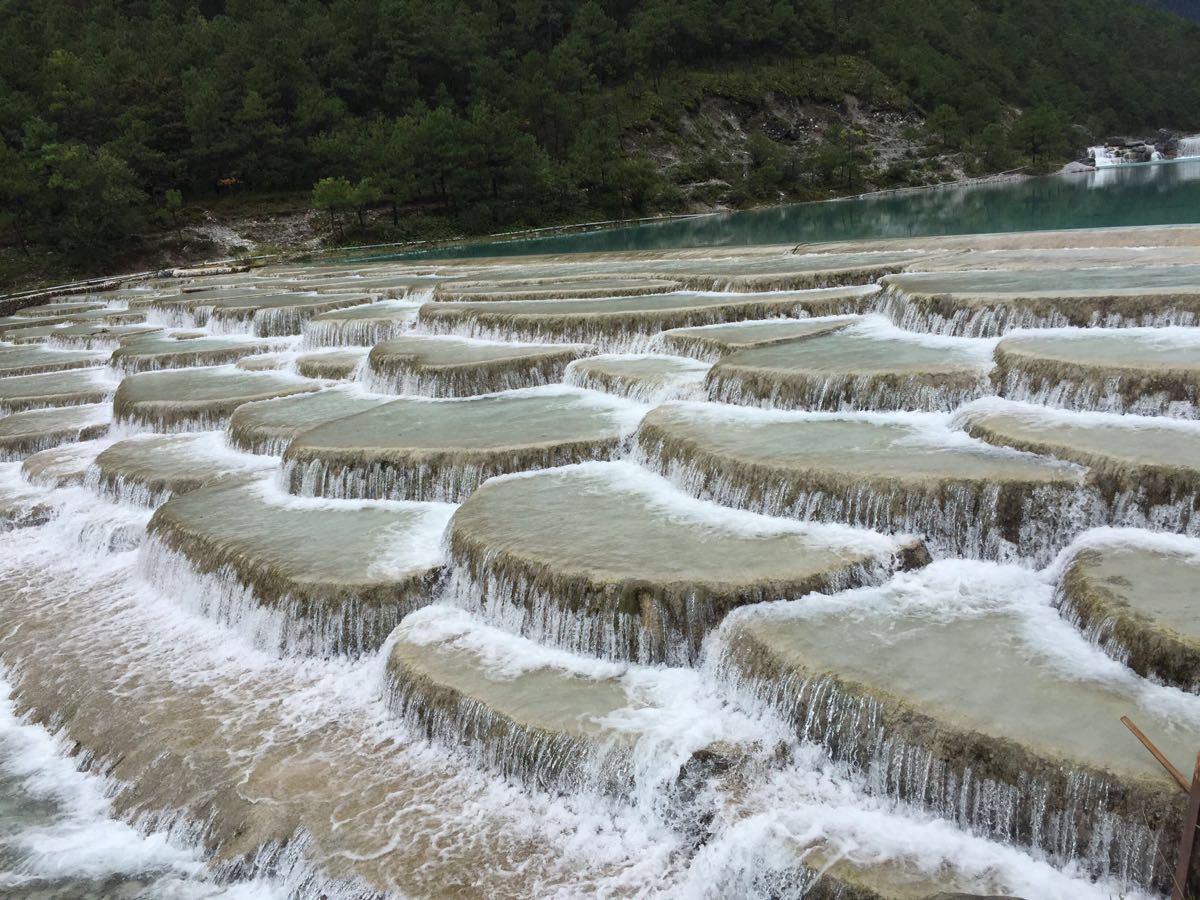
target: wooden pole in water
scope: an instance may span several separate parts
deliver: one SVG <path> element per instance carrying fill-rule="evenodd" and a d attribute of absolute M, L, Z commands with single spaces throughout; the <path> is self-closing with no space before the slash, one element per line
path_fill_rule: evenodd
<path fill-rule="evenodd" d="M 1121 721 L 1146 748 L 1172 777 L 1189 798 L 1178 846 L 1176 867 L 1173 878 L 1172 900 L 1188 900 L 1187 891 L 1194 851 L 1197 828 L 1200 823 L 1200 753 L 1197 754 L 1192 781 L 1188 783 L 1183 775 L 1134 723 L 1126 716 L 1122 716 Z"/>
<path fill-rule="evenodd" d="M 1172 777 L 1185 794 L 1191 794 L 1194 787 L 1193 783 L 1189 783 L 1184 776 L 1131 720 L 1126 716 L 1122 716 L 1120 720 L 1147 749 Z"/>
<path fill-rule="evenodd" d="M 1189 794 L 1189 800 L 1179 844 L 1172 896 L 1172 900 L 1186 900 L 1188 883 L 1192 861 L 1197 825 L 1200 818 L 1200 753 L 1197 753 L 1192 784 Z"/>

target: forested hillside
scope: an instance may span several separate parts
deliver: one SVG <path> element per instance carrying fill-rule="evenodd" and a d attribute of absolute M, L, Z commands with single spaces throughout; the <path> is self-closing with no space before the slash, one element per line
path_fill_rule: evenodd
<path fill-rule="evenodd" d="M 750 203 L 765 198 L 818 196 L 937 177 L 920 159 L 955 153 L 963 172 L 994 171 L 1022 161 L 1060 160 L 1093 134 L 1200 125 L 1200 28 L 1122 0 L 346 0 L 2 0 L 0 9 L 0 224 L 11 248 L 91 261 L 130 251 L 137 235 L 179 228 L 197 206 L 308 197 L 331 214 L 331 229 L 369 227 L 387 238 L 435 231 L 476 232 L 518 225 L 680 208 L 694 202 Z M 908 145 L 906 153 L 881 153 L 867 132 L 872 122 Z"/>
<path fill-rule="evenodd" d="M 1196 21 L 1200 21 L 1200 0 L 1138 0 L 1145 5 L 1154 8 Z"/>

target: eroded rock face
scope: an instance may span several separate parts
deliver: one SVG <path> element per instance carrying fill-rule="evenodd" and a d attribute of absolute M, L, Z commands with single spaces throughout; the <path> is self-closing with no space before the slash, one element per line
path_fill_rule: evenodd
<path fill-rule="evenodd" d="M 397 338 L 377 344 L 370 353 L 363 381 L 371 388 L 380 392 L 435 397 L 464 397 L 554 383 L 562 380 L 566 365 L 576 359 L 594 353 L 594 348 L 584 345 L 541 344 L 488 341 L 448 336 L 413 335 Z"/>
<path fill-rule="evenodd" d="M 853 586 L 879 578 L 925 553 L 915 540 L 900 541 L 867 532 L 785 522 L 724 509 L 690 498 L 631 464 L 600 463 L 495 479 L 482 486 L 462 505 L 449 526 L 448 539 L 459 603 L 536 640 L 608 658 L 689 664 L 697 659 L 702 638 L 731 610 L 745 604 Z"/>
<path fill-rule="evenodd" d="M 451 333 L 490 338 L 587 342 L 611 351 L 634 352 L 651 348 L 658 333 L 663 330 L 781 316 L 824 316 L 861 312 L 878 289 L 869 285 L 821 290 L 748 294 L 684 292 L 590 300 L 500 301 L 481 303 L 426 304 L 420 311 L 420 324 L 433 333 Z"/>
<path fill-rule="evenodd" d="M 311 380 L 274 373 L 245 372 L 230 368 L 217 367 L 140 373 L 126 377 L 121 383 L 113 399 L 113 412 L 116 420 L 145 426 L 160 432 L 212 430 L 224 427 L 235 409 L 245 403 L 317 391 L 321 386 Z"/>
<path fill-rule="evenodd" d="M 278 492 L 268 480 L 210 486 L 181 495 L 160 507 L 148 525 L 148 541 L 142 551 L 142 565 L 149 578 L 165 590 L 187 590 L 201 602 L 203 612 L 223 622 L 248 626 L 260 643 L 291 652 L 318 654 L 357 654 L 376 649 L 406 613 L 427 603 L 441 562 L 439 537 L 452 508 L 443 505 L 382 503 L 373 505 L 293 498 Z M 197 576 L 206 580 L 200 591 L 190 585 Z M 377 561 L 364 568 L 363 558 Z"/>
<path fill-rule="evenodd" d="M 735 352 L 715 363 L 708 376 L 709 398 L 723 402 L 786 409 L 835 410 L 906 410 L 949 411 L 967 401 L 988 393 L 989 346 L 986 342 L 908 334 L 875 322 Z"/>
<path fill-rule="evenodd" d="M 1093 267 L 1072 269 L 1049 265 L 1032 253 L 1012 268 L 981 271 L 906 273 L 883 278 L 885 295 L 882 308 L 900 325 L 916 330 L 975 337 L 995 336 L 1017 328 L 1195 325 L 1200 318 L 1200 265 L 1145 266 L 1132 257 L 1130 268 L 1116 268 L 1117 260 L 1092 259 L 1076 251 L 1064 251 L 1076 254 L 1082 264 L 1093 263 Z M 1175 261 L 1195 260 L 1195 251 L 1180 252 Z"/>
<path fill-rule="evenodd" d="M 589 393 L 558 388 L 460 400 L 397 400 L 298 434 L 284 453 L 284 477 L 293 493 L 348 498 L 462 501 L 487 479 L 495 475 L 615 457 L 625 436 L 634 428 L 641 409 Z"/>
<path fill-rule="evenodd" d="M 815 521 L 842 522 L 878 530 L 922 535 L 935 553 L 998 559 L 1026 558 L 1044 565 L 1095 515 L 1083 490 L 1085 471 L 1079 466 L 962 440 L 942 417 L 823 415 L 772 412 L 697 404 L 676 404 L 657 407 L 642 420 L 637 437 L 640 460 L 695 496 L 761 513 Z"/>
<path fill-rule="evenodd" d="M 1074 329 L 1023 333 L 1004 338 L 995 349 L 996 367 L 991 375 L 998 394 L 1011 399 L 1071 409 L 1172 416 L 1182 418 L 1200 418 L 1200 329 Z"/>
<path fill-rule="evenodd" d="M 1062 575 L 1057 598 L 1062 615 L 1082 629 L 1091 641 L 1142 676 L 1195 693 L 1200 692 L 1200 617 L 1196 616 L 1200 578 L 1200 540 L 1140 531 L 1106 532 L 1083 545 L 1073 554 Z"/>

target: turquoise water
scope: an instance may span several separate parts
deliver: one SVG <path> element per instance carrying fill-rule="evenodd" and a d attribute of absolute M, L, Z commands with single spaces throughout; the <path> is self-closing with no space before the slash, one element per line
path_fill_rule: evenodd
<path fill-rule="evenodd" d="M 1010 182 L 936 188 L 818 203 L 797 204 L 600 229 L 582 233 L 469 244 L 407 256 L 466 258 L 497 255 L 553 254 L 595 251 L 649 250 L 709 246 L 818 242 L 860 239 L 1121 226 L 1200 223 L 1200 160 L 1188 162 L 1126 167 L 1075 175 L 1055 175 Z"/>

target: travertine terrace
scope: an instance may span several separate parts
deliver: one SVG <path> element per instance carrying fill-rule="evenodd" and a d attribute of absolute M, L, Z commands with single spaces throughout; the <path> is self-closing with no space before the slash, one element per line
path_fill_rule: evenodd
<path fill-rule="evenodd" d="M 1176 784 L 1118 721 L 1129 714 L 1182 769 L 1200 746 L 1200 226 L 768 246 L 448 259 L 335 259 L 139 277 L 116 290 L 51 294 L 4 306 L 0 338 L 0 662 L 13 679 L 13 710 L 53 729 L 80 767 L 106 775 L 104 802 L 132 827 L 184 836 L 222 876 L 264 875 L 332 898 L 635 895 L 653 881 L 665 896 L 764 896 L 833 900 L 925 900 L 936 895 L 1148 899 L 1167 893 L 1185 804 Z"/>

